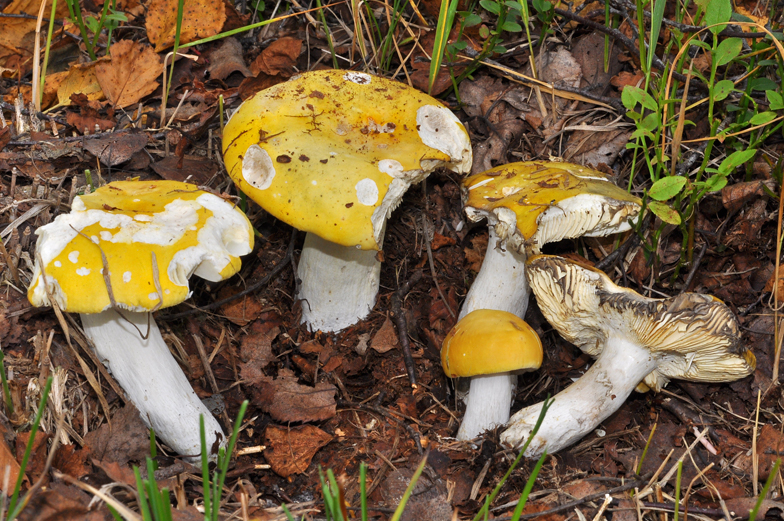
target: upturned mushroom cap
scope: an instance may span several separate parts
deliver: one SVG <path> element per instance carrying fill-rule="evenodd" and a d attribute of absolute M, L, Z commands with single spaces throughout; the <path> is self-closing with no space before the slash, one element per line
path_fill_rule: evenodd
<path fill-rule="evenodd" d="M 243 192 L 276 217 L 301 230 L 314 233 L 333 243 L 369 250 L 379 249 L 386 218 L 399 203 L 408 186 L 421 181 L 435 168 L 443 166 L 460 173 L 470 171 L 472 155 L 468 134 L 454 114 L 435 99 L 401 83 L 359 72 L 329 70 L 306 73 L 260 92 L 243 103 L 226 124 L 223 136 L 224 161 L 229 174 Z"/>
<path fill-rule="evenodd" d="M 543 355 L 542 344 L 537 334 L 525 321 L 510 312 L 481 309 L 469 313 L 452 328 L 443 341 L 441 353 L 442 364 L 445 374 L 451 378 L 493 374 L 524 370 L 534 370 L 541 366 Z"/>
<path fill-rule="evenodd" d="M 601 271 L 557 256 L 537 255 L 528 260 L 526 271 L 530 285 L 545 317 L 565 339 L 592 356 L 599 356 L 611 330 L 648 349 L 656 360 L 656 369 L 643 379 L 646 386 L 658 391 L 672 378 L 703 382 L 721 382 L 739 379 L 753 373 L 756 363 L 754 355 L 742 344 L 737 320 L 728 307 L 715 297 L 694 293 L 686 293 L 666 299 L 653 299 L 644 297 L 630 289 L 618 287 Z"/>
<path fill-rule="evenodd" d="M 467 178 L 463 182 L 466 213 L 470 220 L 477 221 L 486 218 L 509 247 L 521 252 L 538 253 L 543 244 L 579 236 L 604 236 L 630 229 L 629 221 L 637 218 L 641 205 L 641 200 L 613 184 L 608 176 L 598 171 L 574 164 L 558 162 L 532 161 L 507 164 Z"/>
<path fill-rule="evenodd" d="M 235 274 L 242 265 L 239 257 L 252 251 L 254 239 L 251 226 L 244 214 L 230 203 L 191 184 L 172 181 L 117 181 L 104 186 L 90 194 L 74 198 L 71 213 L 58 216 L 54 221 L 38 230 L 37 256 L 33 281 L 28 291 L 29 301 L 36 306 L 51 305 L 43 282 L 45 278 L 51 295 L 61 308 L 70 312 L 97 313 L 110 308 L 112 304 L 108 289 L 110 285 L 116 306 L 133 311 L 149 311 L 178 304 L 190 296 L 188 278 L 194 274 L 211 281 L 221 280 Z M 102 252 L 107 260 L 109 286 L 106 281 Z"/>

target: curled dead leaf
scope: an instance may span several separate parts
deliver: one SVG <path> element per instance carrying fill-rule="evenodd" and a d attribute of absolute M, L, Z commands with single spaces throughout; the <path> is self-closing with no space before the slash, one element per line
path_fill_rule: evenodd
<path fill-rule="evenodd" d="M 160 58 L 149 46 L 129 40 L 121 40 L 111 46 L 110 51 L 111 59 L 101 59 L 95 66 L 95 73 L 98 81 L 104 93 L 114 106 L 121 107 L 126 107 L 135 103 L 156 90 L 159 84 L 155 81 L 162 71 Z"/>

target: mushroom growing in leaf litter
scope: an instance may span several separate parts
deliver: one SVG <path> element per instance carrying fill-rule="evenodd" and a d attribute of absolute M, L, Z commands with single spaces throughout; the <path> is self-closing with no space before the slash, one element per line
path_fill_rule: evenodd
<path fill-rule="evenodd" d="M 451 378 L 462 377 L 472 377 L 470 395 L 473 399 L 486 405 L 468 410 L 461 423 L 461 430 L 473 431 L 476 424 L 495 426 L 502 425 L 493 423 L 501 414 L 496 408 L 505 407 L 508 416 L 508 405 L 512 400 L 512 385 L 507 386 L 508 395 L 500 396 L 491 388 L 481 385 L 482 380 L 488 378 L 510 378 L 518 373 L 535 370 L 541 366 L 543 354 L 541 341 L 533 329 L 519 317 L 509 312 L 485 309 L 480 309 L 467 314 L 452 328 L 443 341 L 441 353 L 442 366 L 446 375 Z M 492 394 L 481 394 L 490 389 Z"/>
<path fill-rule="evenodd" d="M 527 255 L 538 253 L 543 244 L 581 236 L 597 237 L 630 230 L 630 222 L 638 218 L 641 200 L 612 183 L 609 177 L 600 172 L 571 163 L 532 161 L 504 165 L 464 179 L 463 186 L 466 213 L 470 221 L 488 220 L 489 240 L 482 266 L 468 293 L 460 314 L 461 318 L 477 309 L 494 309 L 507 311 L 524 318 L 530 294 L 525 275 L 525 262 Z M 511 395 L 516 376 L 483 377 L 479 382 L 472 381 L 467 400 L 466 416 L 475 416 L 474 408 L 486 408 L 486 402 L 473 400 L 472 395 L 477 387 L 489 389 L 478 391 L 502 400 Z M 494 424 L 504 424 L 508 421 L 511 404 L 510 400 L 491 409 L 499 414 L 496 418 L 487 418 L 488 423 L 471 423 L 471 429 L 461 425 L 457 439 L 465 440 L 473 438 Z"/>
<path fill-rule="evenodd" d="M 527 276 L 542 313 L 561 336 L 597 359 L 583 376 L 555 397 L 539 430 L 526 452 L 527 456 L 534 457 L 546 450 L 552 453 L 569 446 L 594 429 L 621 406 L 634 388 L 641 382 L 658 392 L 672 378 L 701 382 L 725 382 L 740 379 L 752 373 L 756 364 L 755 357 L 741 342 L 738 322 L 728 307 L 715 297 L 694 293 L 685 293 L 666 299 L 645 298 L 632 290 L 616 286 L 602 271 L 556 256 L 539 255 L 531 258 L 527 267 Z M 540 413 L 542 403 L 515 412 L 500 440 L 513 447 L 521 446 L 530 434 Z"/>
<path fill-rule="evenodd" d="M 103 186 L 91 194 L 74 197 L 71 213 L 58 216 L 53 222 L 39 228 L 35 269 L 27 297 L 34 306 L 57 304 L 61 310 L 80 313 L 84 331 L 95 346 L 96 352 L 140 412 L 142 418 L 164 442 L 179 454 L 196 457 L 200 454 L 199 414 L 204 415 L 207 447 L 214 450 L 226 439 L 221 427 L 195 393 L 164 341 L 150 313 L 159 309 L 178 304 L 190 296 L 188 278 L 194 274 L 210 281 L 219 281 L 236 273 L 241 265 L 240 257 L 253 249 L 253 234 L 248 218 L 230 203 L 191 184 L 172 181 L 119 181 Z"/>
<path fill-rule="evenodd" d="M 311 330 L 339 331 L 366 317 L 376 302 L 381 266 L 376 257 L 383 244 L 386 221 L 409 186 L 420 182 L 437 167 L 445 167 L 462 174 L 470 170 L 472 155 L 468 133 L 452 112 L 435 99 L 401 83 L 359 72 L 328 70 L 305 73 L 256 94 L 241 105 L 226 124 L 223 135 L 224 160 L 229 174 L 242 191 L 274 216 L 307 233 L 297 271 L 301 283 L 297 297 L 302 303 L 303 321 Z"/>

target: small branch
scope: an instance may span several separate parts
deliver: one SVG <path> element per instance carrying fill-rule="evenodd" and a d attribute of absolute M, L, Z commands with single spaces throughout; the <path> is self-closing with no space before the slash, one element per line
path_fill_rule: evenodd
<path fill-rule="evenodd" d="M 399 338 L 403 352 L 405 366 L 408 374 L 410 384 L 413 389 L 417 389 L 416 374 L 408 338 L 407 324 L 404 312 L 402 308 L 402 304 L 412 285 L 417 283 L 422 278 L 422 271 L 416 271 L 411 277 L 411 279 L 400 284 L 397 291 L 391 296 L 391 309 L 398 331 Z"/>

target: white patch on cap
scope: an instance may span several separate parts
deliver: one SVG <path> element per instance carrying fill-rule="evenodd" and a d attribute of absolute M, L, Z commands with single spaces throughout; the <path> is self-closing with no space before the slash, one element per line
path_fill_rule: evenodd
<path fill-rule="evenodd" d="M 501 192 L 504 197 L 508 197 L 517 193 L 522 190 L 522 187 L 516 186 L 507 186 L 502 188 Z"/>
<path fill-rule="evenodd" d="M 442 152 L 450 157 L 451 168 L 459 172 L 466 172 L 470 170 L 472 159 L 472 150 L 467 133 L 457 117 L 446 107 L 433 105 L 426 105 L 417 109 L 417 116 L 416 120 L 418 133 L 424 144 Z"/>
<path fill-rule="evenodd" d="M 112 233 L 107 231 L 101 231 L 99 233 L 101 240 L 106 241 L 111 241 L 112 237 Z"/>
<path fill-rule="evenodd" d="M 139 202 L 142 200 L 138 199 L 133 199 L 133 202 Z"/>
<path fill-rule="evenodd" d="M 98 237 L 94 235 L 93 235 L 90 237 L 93 243 L 98 244 L 100 242 Z"/>
<path fill-rule="evenodd" d="M 316 180 L 312 180 L 311 183 L 311 184 L 315 186 L 317 185 L 317 181 Z"/>
<path fill-rule="evenodd" d="M 62 267 L 62 263 L 59 261 L 55 261 L 54 264 L 54 266 L 59 268 Z"/>
<path fill-rule="evenodd" d="M 151 300 L 156 301 L 160 300 L 160 297 L 158 293 L 157 292 L 153 292 L 148 295 L 148 298 Z"/>
<path fill-rule="evenodd" d="M 85 276 L 89 275 L 91 271 L 89 268 L 83 267 L 76 270 L 76 273 L 81 276 Z"/>
<path fill-rule="evenodd" d="M 124 283 L 128 283 L 130 282 L 132 278 L 132 273 L 129 271 L 127 271 L 123 273 L 123 275 L 122 279 Z"/>
<path fill-rule="evenodd" d="M 133 217 L 134 220 L 138 222 L 148 222 L 152 221 L 152 217 L 148 215 L 142 214 L 138 214 Z"/>
<path fill-rule="evenodd" d="M 383 159 L 378 162 L 378 167 L 380 171 L 394 178 L 401 178 L 403 173 L 403 168 L 402 164 L 398 161 L 393 159 Z"/>
<path fill-rule="evenodd" d="M 469 187 L 468 188 L 469 191 L 473 190 L 491 182 L 495 179 L 491 177 L 483 180 Z"/>
<path fill-rule="evenodd" d="M 367 74 L 359 72 L 348 72 L 342 77 L 347 81 L 362 85 L 366 85 L 371 83 L 372 77 Z"/>
<path fill-rule="evenodd" d="M 70 262 L 74 263 L 74 264 L 78 262 L 78 258 L 80 253 L 79 251 L 73 251 L 68 254 L 68 258 Z"/>
<path fill-rule="evenodd" d="M 379 191 L 375 182 L 369 178 L 365 178 L 358 182 L 355 187 L 358 200 L 362 205 L 371 206 L 375 205 L 379 197 Z"/>
<path fill-rule="evenodd" d="M 274 178 L 276 173 L 272 160 L 267 151 L 254 144 L 247 149 L 242 160 L 242 176 L 250 185 L 260 190 L 264 190 L 270 187 Z"/>
<path fill-rule="evenodd" d="M 72 211 L 85 211 L 86 207 L 82 200 L 80 196 L 76 196 L 73 201 L 71 207 Z"/>

